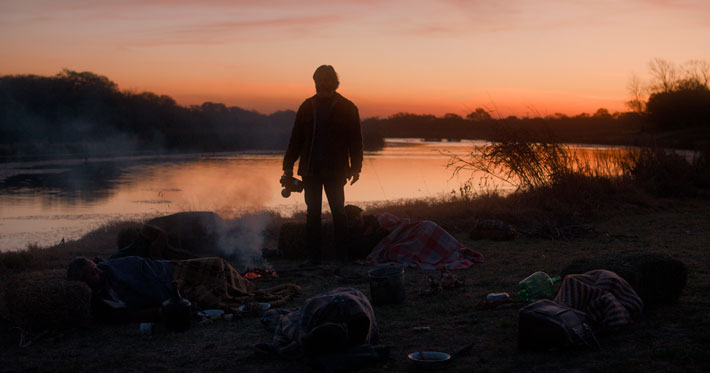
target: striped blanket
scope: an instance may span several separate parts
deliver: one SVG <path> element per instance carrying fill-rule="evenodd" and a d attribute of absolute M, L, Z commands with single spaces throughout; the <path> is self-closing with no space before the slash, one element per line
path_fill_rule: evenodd
<path fill-rule="evenodd" d="M 598 324 L 605 327 L 613 327 L 627 325 L 632 321 L 632 316 L 641 312 L 643 308 L 643 302 L 630 285 L 622 278 L 615 273 L 607 270 L 595 270 L 580 274 L 572 274 L 565 277 L 555 301 L 586 313 Z"/>
<path fill-rule="evenodd" d="M 281 306 L 288 300 L 301 293 L 300 287 L 294 284 L 286 284 L 258 291 L 254 284 L 243 277 L 224 259 L 216 257 L 209 257 L 187 260 L 171 261 L 173 269 L 173 278 L 177 282 L 178 288 L 184 297 L 201 307 L 227 309 L 237 307 L 249 301 L 259 301 L 268 302 L 275 306 Z"/>
<path fill-rule="evenodd" d="M 400 219 L 393 215 L 385 213 L 377 217 L 381 227 L 391 232 L 376 245 L 366 259 L 366 263 L 375 265 L 388 264 L 418 267 L 425 270 L 432 270 L 442 267 L 450 269 L 464 269 L 483 261 L 483 255 L 477 251 L 467 248 L 442 228 L 432 221 L 423 221 L 412 223 L 406 219 Z"/>

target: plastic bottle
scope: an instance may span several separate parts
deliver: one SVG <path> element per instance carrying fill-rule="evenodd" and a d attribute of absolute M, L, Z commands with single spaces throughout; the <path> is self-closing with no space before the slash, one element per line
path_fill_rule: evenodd
<path fill-rule="evenodd" d="M 554 283 L 559 280 L 559 277 L 552 278 L 544 272 L 538 271 L 519 282 L 518 286 L 521 299 L 526 302 L 533 302 L 542 299 L 551 299 L 554 293 L 553 286 Z"/>

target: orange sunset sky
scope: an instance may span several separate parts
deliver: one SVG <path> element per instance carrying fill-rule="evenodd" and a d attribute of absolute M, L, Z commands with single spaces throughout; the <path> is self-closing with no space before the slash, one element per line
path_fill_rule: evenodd
<path fill-rule="evenodd" d="M 448 112 L 464 115 L 479 106 L 494 110 L 500 116 L 592 112 L 602 106 L 612 111 L 625 111 L 624 101 L 628 100 L 627 85 L 632 74 L 648 79 L 648 61 L 659 56 L 678 65 L 692 59 L 710 60 L 710 0 L 601 0 L 509 0 L 505 1 L 459 0 L 337 0 L 323 1 L 157 0 L 153 1 L 53 0 L 1 0 L 0 5 L 0 74 L 56 74 L 63 68 L 106 75 L 124 89 L 170 95 L 183 105 L 214 101 L 267 113 L 284 109 L 296 109 L 304 98 L 313 94 L 312 72 L 319 64 L 332 64 L 342 77 L 339 91 L 358 105 L 363 117 L 389 115 L 400 111 L 441 115 Z"/>

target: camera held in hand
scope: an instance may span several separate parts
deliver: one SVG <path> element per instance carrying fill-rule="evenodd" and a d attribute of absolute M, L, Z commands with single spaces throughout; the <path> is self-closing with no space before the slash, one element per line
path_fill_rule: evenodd
<path fill-rule="evenodd" d="M 299 193 L 303 191 L 304 187 L 303 182 L 299 179 L 292 177 L 294 176 L 283 175 L 280 180 L 280 182 L 283 187 L 281 194 L 284 198 L 288 198 L 292 192 L 297 192 Z"/>

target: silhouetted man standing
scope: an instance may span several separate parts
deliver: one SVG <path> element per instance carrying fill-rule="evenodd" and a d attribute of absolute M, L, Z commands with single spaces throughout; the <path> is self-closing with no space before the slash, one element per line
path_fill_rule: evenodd
<path fill-rule="evenodd" d="M 321 260 L 321 221 L 322 191 L 325 190 L 333 218 L 336 256 L 341 265 L 348 261 L 346 217 L 344 207 L 344 184 L 351 179 L 351 185 L 359 179 L 363 158 L 363 147 L 360 121 L 357 107 L 350 101 L 334 91 L 339 87 L 338 77 L 333 67 L 329 65 L 321 65 L 313 74 L 317 94 L 303 101 L 297 112 L 288 147 L 283 160 L 284 175 L 292 176 L 295 161 L 299 158 L 298 175 L 303 176 L 305 201 L 307 206 L 307 215 L 306 240 L 309 258 L 306 264 L 319 264 Z"/>

